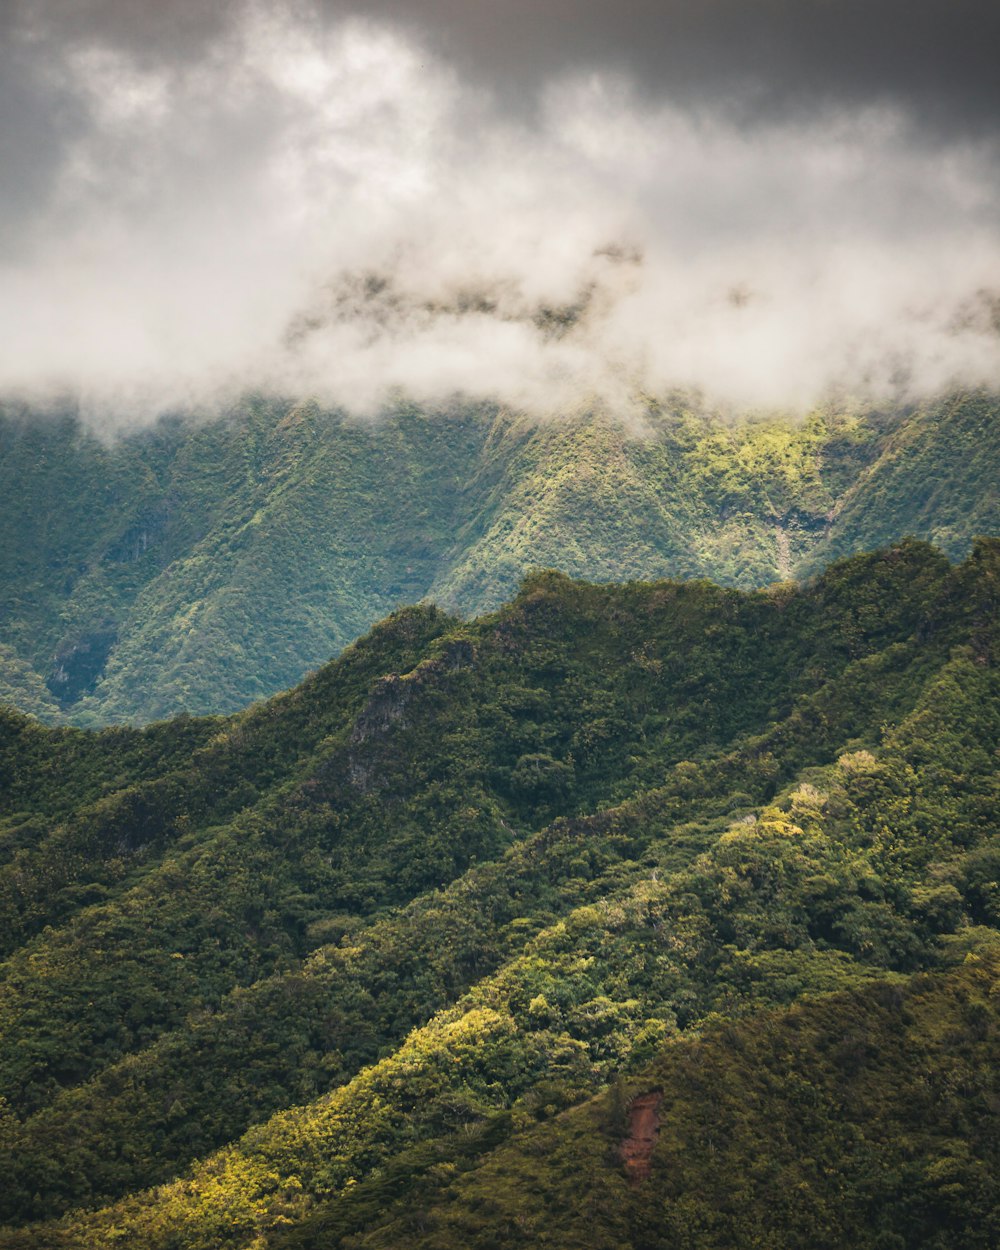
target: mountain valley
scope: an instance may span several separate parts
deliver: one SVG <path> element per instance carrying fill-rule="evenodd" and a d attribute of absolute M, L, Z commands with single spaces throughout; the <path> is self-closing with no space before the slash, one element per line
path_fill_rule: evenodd
<path fill-rule="evenodd" d="M 878 547 L 910 533 L 961 559 L 976 535 L 1000 533 L 996 404 L 989 396 L 969 395 L 899 413 L 823 411 L 803 419 L 724 419 L 690 403 L 649 404 L 641 429 L 590 416 L 538 422 L 481 406 L 434 414 L 403 407 L 374 421 L 349 420 L 311 405 L 248 401 L 223 418 L 167 422 L 102 442 L 71 417 L 43 417 L 6 407 L 0 427 L 0 696 L 47 720 L 89 724 L 232 712 L 298 682 L 396 607 L 425 600 L 468 616 L 493 609 L 513 594 L 526 571 L 543 567 L 598 581 L 698 576 L 747 589 L 815 573 L 836 556 Z"/>

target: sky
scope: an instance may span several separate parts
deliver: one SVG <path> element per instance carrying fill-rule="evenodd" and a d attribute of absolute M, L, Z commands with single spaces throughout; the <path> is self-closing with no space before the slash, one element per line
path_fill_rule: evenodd
<path fill-rule="evenodd" d="M 916 402 L 956 387 L 1000 385 L 1000 7 L 977 0 L 616 0 L 372 0 L 362 7 L 311 0 L 210 3 L 206 0 L 0 0 L 0 394 L 38 404 L 75 399 L 95 421 L 131 427 L 174 408 L 217 408 L 252 390 L 308 396 L 367 415 L 401 396 L 432 406 L 484 398 L 544 416 L 595 408 L 638 413 L 648 397 L 695 391 L 721 407 L 799 412 L 826 401 Z"/>

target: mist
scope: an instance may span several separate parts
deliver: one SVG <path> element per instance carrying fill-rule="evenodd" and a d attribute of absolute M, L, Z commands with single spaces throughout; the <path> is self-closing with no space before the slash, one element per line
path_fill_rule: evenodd
<path fill-rule="evenodd" d="M 122 40 L 101 24 L 57 22 L 50 7 L 22 11 L 5 55 L 18 108 L 4 108 L 9 160 L 0 210 L 0 393 L 40 405 L 71 395 L 95 423 L 132 427 L 171 409 L 215 409 L 250 391 L 305 396 L 367 416 L 400 397 L 428 406 L 485 399 L 545 417 L 594 408 L 624 414 L 640 411 L 647 398 L 683 389 L 727 408 L 800 412 L 832 398 L 911 403 L 958 387 L 1000 388 L 1000 179 L 995 136 L 988 128 L 930 129 L 904 98 L 826 96 L 813 107 L 755 108 L 720 78 L 711 94 L 650 87 L 625 69 L 560 63 L 535 76 L 516 109 L 498 85 L 413 25 L 270 3 L 236 6 L 185 43 Z"/>

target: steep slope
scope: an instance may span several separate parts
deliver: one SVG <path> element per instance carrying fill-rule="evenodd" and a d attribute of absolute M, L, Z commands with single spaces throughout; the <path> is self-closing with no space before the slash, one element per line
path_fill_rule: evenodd
<path fill-rule="evenodd" d="M 858 549 L 858 544 L 873 546 L 896 540 L 902 534 L 916 534 L 955 555 L 967 534 L 995 534 L 1000 532 L 1000 459 L 997 447 L 997 410 L 995 401 L 980 394 L 956 399 L 941 409 L 920 409 L 902 423 L 884 419 L 876 457 L 838 498 L 828 539 L 805 561 L 804 570 L 817 569 L 833 555 L 842 555 Z"/>
<path fill-rule="evenodd" d="M 455 483 L 483 432 L 476 423 L 404 413 L 373 428 L 330 418 L 309 407 L 259 403 L 216 423 L 192 426 L 175 424 L 104 447 L 67 421 L 7 423 L 5 460 L 5 566 L 1 571 L 6 641 L 43 673 L 54 696 L 85 719 L 150 719 L 177 710 L 231 710 L 294 683 L 400 603 L 418 601 L 431 583 L 441 545 L 450 540 Z M 24 532 L 23 513 L 28 512 L 38 532 Z"/>
<path fill-rule="evenodd" d="M 20 657 L 10 646 L 0 643 L 0 704 L 16 707 L 44 721 L 55 721 L 61 719 L 59 703 L 47 688 L 42 678 L 28 662 Z"/>
<path fill-rule="evenodd" d="M 355 423 L 307 404 L 249 401 L 226 418 L 196 424 L 172 421 L 105 446 L 72 421 L 8 410 L 0 421 L 0 692 L 26 710 L 83 724 L 152 719 L 177 712 L 226 713 L 296 682 L 394 608 L 426 597 L 468 615 L 496 606 L 512 594 L 525 570 L 548 566 L 595 580 L 692 575 L 750 588 L 815 570 L 831 557 L 914 534 L 934 538 L 951 557 L 961 557 L 975 533 L 995 533 L 999 522 L 995 482 L 1000 430 L 995 399 L 972 396 L 906 414 L 824 411 L 798 423 L 759 419 L 725 422 L 690 402 L 651 404 L 642 429 L 628 429 L 600 417 L 558 419 L 541 425 L 483 408 L 431 415 L 401 408 L 372 423 Z"/>
<path fill-rule="evenodd" d="M 813 587 L 746 594 L 701 583 L 589 587 L 549 573 L 529 579 L 516 601 L 492 617 L 461 624 L 429 608 L 399 613 L 298 689 L 225 722 L 184 720 L 146 730 L 48 731 L 11 713 L 4 722 L 3 891 L 8 954 L 0 972 L 0 1066 L 5 1219 L 36 1220 L 172 1181 L 96 1213 L 0 1234 L 0 1245 L 103 1246 L 118 1239 L 148 1246 L 352 1245 L 382 1219 L 417 1219 L 404 1240 L 432 1233 L 440 1191 L 507 1141 L 531 1155 L 532 1125 L 588 1097 L 618 1075 L 669 1062 L 674 1042 L 717 1013 L 732 1017 L 820 993 L 946 967 L 996 941 L 996 759 L 1000 714 L 995 663 L 1000 549 L 986 542 L 958 569 L 919 543 L 834 565 Z M 502 1188 L 490 1210 L 449 1190 L 459 1228 L 506 1228 Z M 619 1164 L 608 1142 L 584 1140 L 580 1158 L 594 1148 L 615 1187 Z M 388 1205 L 415 1185 L 423 1197 L 404 1214 Z M 977 1152 L 976 1130 L 957 1123 L 951 1136 Z M 956 1106 L 975 1120 L 975 1093 L 958 1092 Z M 972 1217 L 980 1190 L 954 1208 Z M 823 1086 L 806 1047 L 806 1078 Z"/>
<path fill-rule="evenodd" d="M 699 1039 L 666 1047 L 652 1064 L 598 1099 L 539 1126 L 526 1114 L 507 1143 L 399 1178 L 395 1187 L 377 1181 L 331 1210 L 267 1240 L 275 1247 L 426 1248 L 488 1250 L 498 1244 L 550 1246 L 573 1250 L 619 1247 L 682 1250 L 740 1247 L 755 1248 L 933 1246 L 989 1250 L 1000 1236 L 1000 1149 L 995 1122 L 996 1067 L 1000 1057 L 1000 956 L 997 951 L 945 975 L 859 989 L 731 1023 L 714 1022 Z M 644 1101 L 653 1111 L 647 1176 L 620 1165 Z M 409 1190 L 400 1202 L 399 1181 Z"/>

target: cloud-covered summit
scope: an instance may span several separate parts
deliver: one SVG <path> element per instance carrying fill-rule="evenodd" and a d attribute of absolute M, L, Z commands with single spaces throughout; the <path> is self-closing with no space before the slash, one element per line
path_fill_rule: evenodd
<path fill-rule="evenodd" d="M 367 412 L 398 391 L 432 404 L 462 393 L 547 413 L 594 403 L 626 409 L 640 393 L 691 387 L 738 406 L 804 407 L 834 389 L 879 396 L 928 394 L 954 384 L 1000 386 L 998 176 L 996 136 L 978 92 L 949 90 L 944 71 L 927 97 L 947 125 L 927 124 L 904 62 L 881 94 L 863 87 L 860 68 L 806 96 L 792 74 L 780 92 L 724 75 L 726 39 L 702 55 L 713 68 L 699 91 L 680 73 L 675 91 L 624 38 L 602 58 L 583 36 L 600 28 L 598 5 L 581 5 L 569 50 L 543 44 L 522 74 L 503 74 L 506 52 L 484 60 L 474 20 L 448 27 L 446 3 L 416 5 L 424 27 L 380 4 L 370 19 L 308 5 L 63 5 L 14 6 L 4 52 L 6 184 L 0 252 L 0 390 L 34 397 L 76 392 L 87 406 L 140 418 L 169 406 L 210 403 L 251 388 L 310 393 Z M 539 5 L 550 16 L 569 5 Z"/>

